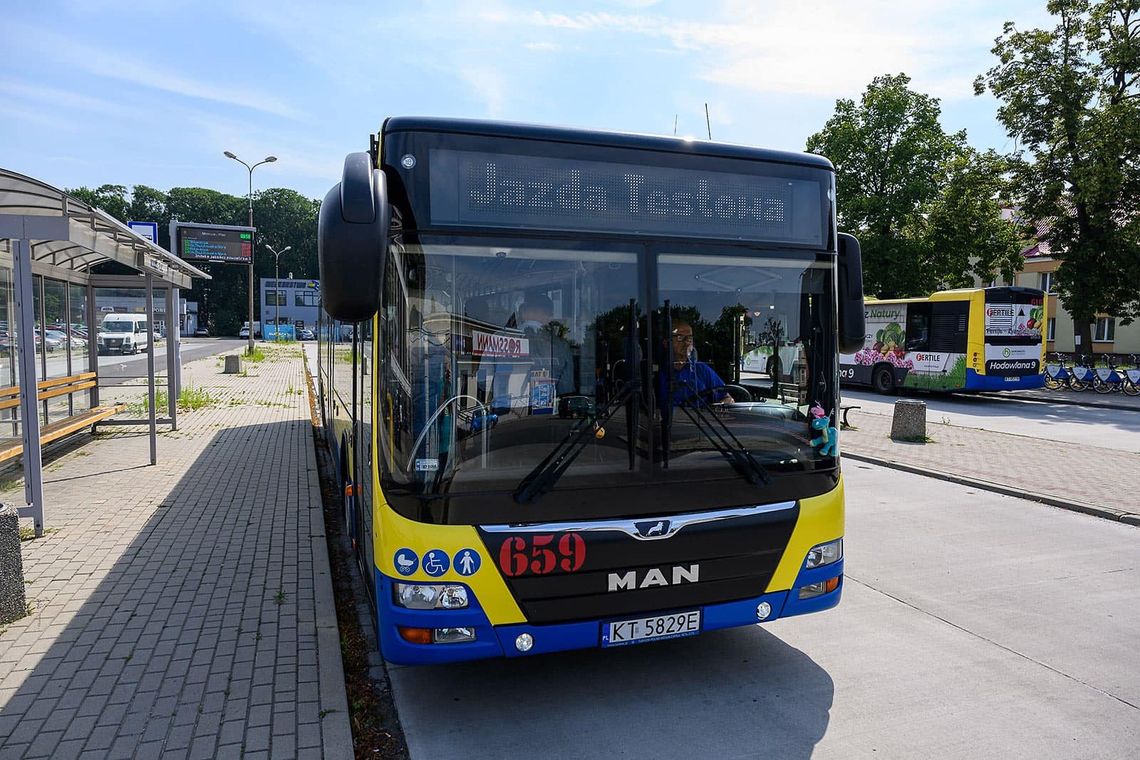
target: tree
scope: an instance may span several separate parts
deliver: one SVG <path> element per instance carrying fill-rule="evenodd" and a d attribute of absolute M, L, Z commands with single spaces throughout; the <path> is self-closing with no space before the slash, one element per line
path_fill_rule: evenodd
<path fill-rule="evenodd" d="M 104 184 L 93 190 L 83 187 L 72 190 L 67 190 L 67 193 L 89 205 L 102 210 L 126 224 L 128 202 L 126 197 L 127 193 L 125 185 L 118 185 Z"/>
<path fill-rule="evenodd" d="M 946 164 L 946 181 L 938 196 L 926 206 L 918 221 L 914 235 L 924 241 L 932 275 L 938 281 L 932 289 L 938 289 L 975 286 L 973 276 L 987 283 L 999 275 L 1011 282 L 1024 263 L 1023 251 L 1026 244 L 1015 223 L 1003 218 L 1000 198 L 1008 198 L 1009 188 L 1005 176 L 1009 169 L 1009 161 L 992 150 L 982 153 L 966 147 Z"/>
<path fill-rule="evenodd" d="M 947 163 L 963 151 L 965 132 L 947 135 L 939 124 L 940 108 L 938 99 L 909 89 L 910 77 L 901 74 L 876 77 L 865 91 L 859 104 L 847 99 L 837 100 L 835 112 L 821 131 L 808 138 L 807 150 L 828 157 L 836 167 L 839 224 L 859 237 L 863 254 L 865 291 L 885 297 L 926 294 L 936 286 L 937 277 L 931 266 L 931 247 L 907 231 L 920 229 L 919 220 L 924 208 L 936 199 L 943 185 Z"/>
<path fill-rule="evenodd" d="M 1025 221 L 1041 226 L 1054 255 L 1062 259 L 1056 275 L 1056 289 L 1074 321 L 1080 351 L 1091 347 L 1091 323 L 1099 313 L 1112 314 L 1127 324 L 1140 313 L 1140 154 L 1140 86 L 1140 0 L 1050 0 L 1046 8 L 1057 21 L 1055 28 L 1020 31 L 1012 21 L 1006 23 L 992 50 L 1000 62 L 974 82 L 977 95 L 989 90 L 999 101 L 998 119 L 1021 146 L 1013 168 Z"/>

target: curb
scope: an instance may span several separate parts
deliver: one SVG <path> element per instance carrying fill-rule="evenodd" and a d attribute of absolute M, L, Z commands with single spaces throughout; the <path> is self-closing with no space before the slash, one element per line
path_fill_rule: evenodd
<path fill-rule="evenodd" d="M 1140 514 L 1127 512 L 1111 508 L 1071 501 L 1048 495 L 1035 493 L 1014 487 L 923 468 L 873 456 L 843 452 L 840 457 L 877 465 L 931 478 L 1049 505 L 1070 511 L 1078 512 L 1109 520 L 1140 527 Z"/>
<path fill-rule="evenodd" d="M 1110 402 L 1100 403 L 1063 398 L 1043 397 L 1038 397 L 1007 392 L 1000 393 L 983 393 L 978 395 L 988 398 L 1003 399 L 1036 403 L 1051 403 L 1076 406 L 1087 408 L 1100 408 L 1134 412 L 1140 412 L 1140 404 L 1130 405 Z"/>

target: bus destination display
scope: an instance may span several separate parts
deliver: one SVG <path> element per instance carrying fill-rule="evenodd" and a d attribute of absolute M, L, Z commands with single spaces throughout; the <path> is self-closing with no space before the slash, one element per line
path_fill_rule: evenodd
<path fill-rule="evenodd" d="M 441 149 L 433 149 L 430 156 L 431 216 L 432 224 L 517 227 L 557 230 L 592 230 L 644 234 L 683 235 L 821 246 L 829 218 L 820 181 L 813 180 L 671 167 Z"/>
<path fill-rule="evenodd" d="M 178 254 L 182 259 L 215 262 L 248 264 L 252 261 L 253 241 L 253 230 L 249 228 L 226 228 L 203 226 L 179 226 L 178 231 Z"/>

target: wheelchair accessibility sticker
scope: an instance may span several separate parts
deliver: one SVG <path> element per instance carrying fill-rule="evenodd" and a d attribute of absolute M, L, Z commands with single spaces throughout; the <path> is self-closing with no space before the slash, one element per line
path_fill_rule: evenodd
<path fill-rule="evenodd" d="M 481 563 L 481 558 L 477 552 L 468 548 L 457 551 L 454 557 L 453 564 L 457 573 L 461 576 L 470 576 L 475 574 L 479 570 Z"/>
<path fill-rule="evenodd" d="M 412 574 L 416 571 L 419 564 L 419 559 L 415 552 L 407 548 L 401 548 L 394 554 L 394 564 L 397 570 L 401 575 L 408 576 Z"/>
<path fill-rule="evenodd" d="M 423 569 L 425 573 L 432 577 L 438 577 L 446 573 L 450 566 L 450 560 L 447 553 L 437 549 L 433 549 L 424 554 L 423 561 Z"/>

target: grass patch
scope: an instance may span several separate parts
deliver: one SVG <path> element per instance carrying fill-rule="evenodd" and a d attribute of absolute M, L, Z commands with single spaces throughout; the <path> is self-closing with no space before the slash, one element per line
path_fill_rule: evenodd
<path fill-rule="evenodd" d="M 190 411 L 197 410 L 215 403 L 217 399 L 209 394 L 204 388 L 197 388 L 190 386 L 182 389 L 178 398 L 178 409 L 184 411 Z"/>
<path fill-rule="evenodd" d="M 177 407 L 179 411 L 194 411 L 214 403 L 218 400 L 210 395 L 205 389 L 189 386 L 182 389 L 177 400 Z M 132 414 L 141 415 L 149 414 L 149 395 L 144 395 L 141 399 L 128 405 L 128 409 Z M 161 413 L 168 408 L 168 396 L 166 390 L 156 390 L 156 410 Z"/>
<path fill-rule="evenodd" d="M 261 362 L 265 360 L 266 356 L 265 351 L 260 347 L 255 345 L 251 350 L 248 346 L 242 355 L 250 362 Z"/>
<path fill-rule="evenodd" d="M 34 527 L 28 526 L 19 526 L 19 540 L 22 542 L 35 540 L 35 534 Z M 59 528 L 45 528 L 44 533 L 45 536 L 53 533 L 58 532 Z"/>

